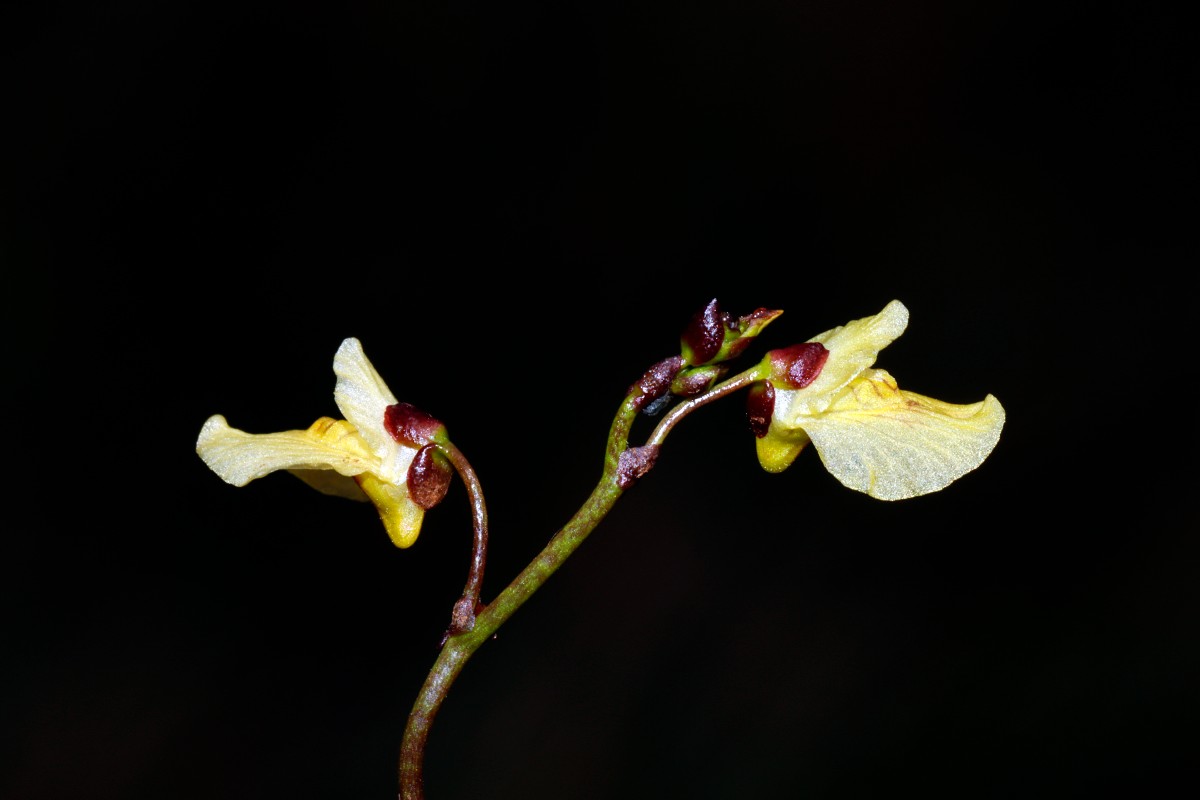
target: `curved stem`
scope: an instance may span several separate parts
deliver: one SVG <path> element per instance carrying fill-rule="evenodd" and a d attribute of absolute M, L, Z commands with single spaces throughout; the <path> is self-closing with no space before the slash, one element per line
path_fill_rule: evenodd
<path fill-rule="evenodd" d="M 471 570 L 463 597 L 456 605 L 451 627 L 441 643 L 441 650 L 411 710 L 403 737 L 399 767 L 401 800 L 424 800 L 423 773 L 425 750 L 431 726 L 450 688 L 469 659 L 547 580 L 598 525 L 625 490 L 652 467 L 662 443 L 676 424 L 696 409 L 752 384 L 758 377 L 755 370 L 746 371 L 675 407 L 655 428 L 644 446 L 636 449 L 627 447 L 631 426 L 653 391 L 653 386 L 677 372 L 681 364 L 658 363 L 644 376 L 643 383 L 631 387 L 610 428 L 602 474 L 597 486 L 573 517 L 555 534 L 538 556 L 476 617 L 487 544 L 486 512 L 480 485 L 466 458 L 452 445 L 441 445 L 467 484 L 474 516 L 475 536 Z"/>
<path fill-rule="evenodd" d="M 728 379 L 709 390 L 674 407 L 658 424 L 647 441 L 647 446 L 661 446 L 667 435 L 676 424 L 696 409 L 750 385 L 758 379 L 756 370 L 752 369 Z"/>
<path fill-rule="evenodd" d="M 399 769 L 402 800 L 423 800 L 423 768 L 425 749 L 431 726 L 454 681 L 470 658 L 484 642 L 530 598 L 590 534 L 610 510 L 629 484 L 621 478 L 621 455 L 626 451 L 631 426 L 639 411 L 641 390 L 630 390 L 610 429 L 601 479 L 586 501 L 564 527 L 557 532 L 537 557 L 476 617 L 472 628 L 448 636 L 410 712 L 402 743 Z"/>
<path fill-rule="evenodd" d="M 465 484 L 472 510 L 473 528 L 473 543 L 471 563 L 467 581 L 461 598 L 453 607 L 451 624 L 446 636 L 470 629 L 474 625 L 476 611 L 479 604 L 486 559 L 488 532 L 487 514 L 481 485 L 475 472 L 463 453 L 452 443 L 447 442 L 436 445 L 447 456 Z"/>

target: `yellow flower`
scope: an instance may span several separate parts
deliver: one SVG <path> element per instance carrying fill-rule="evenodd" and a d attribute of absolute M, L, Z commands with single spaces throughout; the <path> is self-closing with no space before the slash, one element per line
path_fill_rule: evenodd
<path fill-rule="evenodd" d="M 900 389 L 892 376 L 882 369 L 871 369 L 879 352 L 905 331 L 909 310 L 894 299 L 879 314 L 847 323 L 810 339 L 807 344 L 768 354 L 756 370 L 765 381 L 751 395 L 749 410 L 760 464 L 769 472 L 784 471 L 811 440 L 827 470 L 846 486 L 882 500 L 899 500 L 937 491 L 979 466 L 995 447 L 1005 420 L 1005 410 L 991 393 L 978 403 L 963 405 L 947 403 Z"/>
<path fill-rule="evenodd" d="M 239 487 L 273 472 L 286 470 L 323 493 L 374 503 L 393 543 L 405 549 L 417 539 L 425 510 L 412 499 L 407 482 L 409 469 L 421 445 L 400 441 L 389 429 L 389 409 L 400 405 L 366 357 L 357 338 L 344 339 L 335 356 L 333 368 L 337 378 L 334 395 L 345 421 L 323 416 L 307 429 L 265 434 L 252 434 L 230 427 L 222 415 L 214 415 L 204 423 L 196 445 L 198 455 L 222 480 Z"/>

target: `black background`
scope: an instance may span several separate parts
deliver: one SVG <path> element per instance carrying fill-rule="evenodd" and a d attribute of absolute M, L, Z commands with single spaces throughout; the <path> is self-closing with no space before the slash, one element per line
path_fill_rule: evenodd
<path fill-rule="evenodd" d="M 213 412 L 254 433 L 299 428 L 334 414 L 332 356 L 343 338 L 356 335 L 396 395 L 441 418 L 482 479 L 492 528 L 485 597 L 496 595 L 586 497 L 599 474 L 606 432 L 626 386 L 675 348 L 686 320 L 713 297 L 736 316 L 762 306 L 784 310 L 746 360 L 903 300 L 912 321 L 877 362 L 911 390 L 961 404 L 995 393 L 1009 413 L 1002 441 L 982 467 L 936 495 L 887 504 L 841 488 L 810 451 L 781 476 L 760 471 L 738 398 L 702 410 L 674 430 L 653 473 L 628 493 L 582 548 L 467 666 L 434 727 L 425 773 L 429 798 L 1162 797 L 1170 779 L 1189 776 L 1197 752 L 1198 584 L 1189 284 L 1195 265 L 1194 34 L 1155 3 L 344 3 L 251 1 L 30 6 L 3 24 L 7 116 L 3 184 L 8 469 L 1 795 L 12 799 L 391 798 L 402 726 L 466 576 L 471 522 L 460 481 L 405 552 L 390 545 L 371 508 L 324 497 L 279 474 L 234 490 L 194 456 L 195 434 Z"/>

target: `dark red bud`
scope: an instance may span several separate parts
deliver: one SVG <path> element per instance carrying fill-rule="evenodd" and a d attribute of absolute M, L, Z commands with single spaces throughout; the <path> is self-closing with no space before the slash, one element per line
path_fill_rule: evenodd
<path fill-rule="evenodd" d="M 437 449 L 436 445 L 426 445 L 419 450 L 410 465 L 407 476 L 407 483 L 411 497 L 415 503 L 423 509 L 428 510 L 439 504 L 447 493 L 453 475 L 452 468 L 445 458 Z"/>
<path fill-rule="evenodd" d="M 387 407 L 385 411 L 384 426 L 393 439 L 403 445 L 421 447 L 432 441 L 444 425 L 438 420 L 408 403 L 399 403 Z"/>
<path fill-rule="evenodd" d="M 788 389 L 801 389 L 812 383 L 820 374 L 829 356 L 829 351 L 821 343 L 809 342 L 769 352 L 774 377 Z"/>
<path fill-rule="evenodd" d="M 634 407 L 639 411 L 655 400 L 663 396 L 669 391 L 671 383 L 675 376 L 684 365 L 684 358 L 678 354 L 658 362 L 645 372 L 636 384 L 630 387 L 629 393 L 636 391 L 641 392 L 633 398 Z"/>
<path fill-rule="evenodd" d="M 775 392 L 771 381 L 760 381 L 753 384 L 748 390 L 747 407 L 746 412 L 751 430 L 757 438 L 762 438 L 767 434 L 772 417 L 775 400 Z"/>
<path fill-rule="evenodd" d="M 683 333 L 682 338 L 685 347 L 689 348 L 693 356 L 692 364 L 702 364 L 707 362 L 718 354 L 725 337 L 730 315 L 720 312 L 718 302 L 715 298 L 693 316 Z"/>

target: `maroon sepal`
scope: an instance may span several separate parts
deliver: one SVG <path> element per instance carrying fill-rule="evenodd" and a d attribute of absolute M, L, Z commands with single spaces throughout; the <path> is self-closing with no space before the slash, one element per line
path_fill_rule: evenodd
<path fill-rule="evenodd" d="M 772 369 L 772 377 L 786 389 L 801 389 L 811 384 L 820 374 L 829 356 L 829 351 L 821 343 L 807 342 L 772 351 L 768 354 Z"/>
<path fill-rule="evenodd" d="M 433 441 L 440 432 L 444 431 L 444 425 L 440 421 L 410 404 L 401 402 L 387 407 L 384 416 L 384 427 L 396 442 L 407 446 L 421 447 Z"/>
<path fill-rule="evenodd" d="M 771 381 L 760 381 L 753 384 L 748 391 L 746 411 L 750 429 L 757 438 L 763 438 L 768 432 L 775 402 L 775 392 Z"/>
<path fill-rule="evenodd" d="M 407 474 L 407 483 L 411 497 L 416 504 L 424 510 L 428 510 L 439 504 L 446 495 L 453 476 L 453 469 L 445 456 L 441 454 L 436 445 L 429 444 L 421 448 L 412 461 Z"/>

